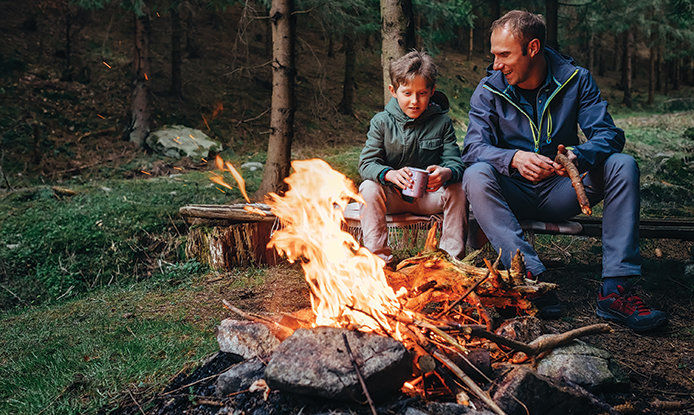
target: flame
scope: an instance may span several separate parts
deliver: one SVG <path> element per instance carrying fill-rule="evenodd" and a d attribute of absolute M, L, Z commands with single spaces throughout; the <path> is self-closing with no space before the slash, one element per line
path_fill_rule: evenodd
<path fill-rule="evenodd" d="M 223 172 L 228 171 L 233 177 L 237 183 L 240 191 L 246 201 L 246 202 L 250 203 L 250 201 L 245 188 L 245 181 L 241 175 L 234 167 L 230 162 L 225 162 L 221 156 L 217 155 L 215 159 L 215 166 Z M 233 189 L 233 187 L 225 182 L 222 176 L 216 175 L 211 175 L 210 180 L 214 182 L 230 189 Z"/>
<path fill-rule="evenodd" d="M 273 213 L 280 219 L 282 228 L 274 233 L 268 245 L 287 257 L 290 262 L 300 261 L 311 291 L 311 304 L 316 317 L 316 324 L 343 327 L 355 327 L 367 331 L 389 332 L 397 338 L 401 337 L 396 327 L 392 327 L 387 315 L 402 313 L 396 294 L 386 281 L 383 269 L 384 261 L 360 246 L 350 234 L 341 230 L 344 223 L 343 212 L 350 200 L 364 202 L 351 181 L 319 159 L 292 162 L 295 172 L 284 180 L 290 187 L 282 197 L 271 192 L 268 202 Z"/>
<path fill-rule="evenodd" d="M 267 213 L 260 209 L 256 207 L 250 206 L 244 206 L 243 210 L 244 210 L 250 213 L 259 215 L 263 216 L 267 216 Z"/>

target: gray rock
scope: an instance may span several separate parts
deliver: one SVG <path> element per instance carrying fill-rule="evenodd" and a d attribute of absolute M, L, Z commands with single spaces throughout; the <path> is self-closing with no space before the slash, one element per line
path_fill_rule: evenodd
<path fill-rule="evenodd" d="M 259 162 L 246 162 L 241 165 L 241 169 L 246 169 L 252 172 L 258 170 L 262 170 L 263 166 L 263 164 Z"/>
<path fill-rule="evenodd" d="M 250 359 L 256 357 L 268 357 L 280 343 L 280 342 L 270 331 L 264 324 L 245 321 L 241 321 L 230 319 L 224 319 L 217 328 L 217 340 L 222 352 L 234 353 L 246 359 Z"/>
<path fill-rule="evenodd" d="M 215 386 L 215 392 L 217 396 L 224 396 L 231 393 L 247 389 L 257 380 L 263 377 L 265 366 L 257 357 L 249 360 L 239 363 L 220 375 L 217 380 Z"/>
<path fill-rule="evenodd" d="M 265 371 L 265 379 L 271 388 L 295 393 L 319 396 L 327 398 L 362 400 L 362 390 L 350 359 L 346 351 L 342 335 L 346 334 L 351 347 L 372 397 L 378 399 L 398 390 L 411 373 L 412 367 L 412 359 L 403 344 L 390 338 L 378 335 L 328 327 L 320 327 L 312 329 L 298 329 L 276 349 Z"/>
<path fill-rule="evenodd" d="M 553 350 L 538 363 L 537 372 L 554 380 L 575 384 L 592 391 L 614 389 L 628 385 L 628 377 L 625 373 L 613 359 L 609 352 L 599 349 L 577 340 L 568 345 Z"/>
<path fill-rule="evenodd" d="M 471 407 L 451 402 L 429 402 L 425 408 L 433 415 L 494 415 L 494 413 L 486 410 L 487 409 L 475 409 Z"/>
<path fill-rule="evenodd" d="M 504 321 L 497 329 L 495 333 L 504 337 L 521 342 L 528 343 L 542 335 L 548 333 L 548 329 L 542 320 L 532 316 L 523 316 Z"/>
<path fill-rule="evenodd" d="M 586 415 L 602 413 L 611 409 L 609 405 L 598 400 L 583 389 L 578 387 L 571 387 L 559 384 L 544 376 L 538 374 L 525 366 L 515 366 L 495 382 L 490 394 L 495 402 L 509 415 L 524 415 L 528 413 L 535 415 L 556 415 L 577 414 Z M 525 408 L 518 401 L 522 402 L 527 408 L 527 413 Z"/>
<path fill-rule="evenodd" d="M 220 152 L 222 149 L 222 144 L 206 135 L 202 131 L 180 125 L 166 126 L 149 134 L 146 139 L 147 145 L 156 152 L 169 157 L 181 158 L 186 156 L 195 159 L 208 157 L 210 152 Z"/>
<path fill-rule="evenodd" d="M 414 407 L 409 407 L 404 411 L 403 415 L 432 415 L 428 412 L 425 412 L 419 409 L 413 408 Z"/>
<path fill-rule="evenodd" d="M 684 272 L 684 276 L 689 278 L 694 277 L 694 264 L 687 264 L 685 267 Z"/>

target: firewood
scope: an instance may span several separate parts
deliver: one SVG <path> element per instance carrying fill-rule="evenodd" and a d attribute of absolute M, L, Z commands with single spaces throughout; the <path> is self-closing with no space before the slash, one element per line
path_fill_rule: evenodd
<path fill-rule="evenodd" d="M 563 166 L 567 173 L 575 190 L 579 204 L 583 213 L 590 216 L 592 213 L 591 207 L 584 188 L 581 177 L 575 164 L 569 160 L 565 146 L 560 144 L 558 147 L 558 152 L 555 158 L 555 161 Z"/>
<path fill-rule="evenodd" d="M 364 379 L 360 369 L 353 354 L 349 343 L 346 335 L 343 331 L 342 335 L 346 350 L 357 375 L 358 379 L 373 415 L 377 415 L 377 412 L 375 408 L 374 403 L 370 395 Z"/>

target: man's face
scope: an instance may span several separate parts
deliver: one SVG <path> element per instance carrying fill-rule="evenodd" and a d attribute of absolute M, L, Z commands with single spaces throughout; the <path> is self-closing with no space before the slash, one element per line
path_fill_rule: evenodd
<path fill-rule="evenodd" d="M 493 31 L 491 35 L 491 52 L 494 57 L 493 69 L 501 71 L 509 84 L 523 88 L 524 83 L 531 78 L 533 69 L 532 60 L 534 54 L 530 53 L 523 54 L 523 50 L 521 40 L 514 36 L 512 32 L 503 27 Z"/>
<path fill-rule="evenodd" d="M 428 87 L 427 82 L 422 76 L 415 76 L 408 84 L 403 83 L 398 86 L 397 90 L 394 89 L 393 85 L 389 85 L 389 89 L 393 97 L 397 99 L 400 109 L 409 117 L 415 119 L 419 117 L 428 106 L 430 99 L 436 87 Z"/>

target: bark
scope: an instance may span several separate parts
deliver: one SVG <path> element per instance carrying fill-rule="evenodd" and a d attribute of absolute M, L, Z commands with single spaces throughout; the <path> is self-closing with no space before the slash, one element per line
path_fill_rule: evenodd
<path fill-rule="evenodd" d="M 558 0 L 545 0 L 546 14 L 546 23 L 547 37 L 546 41 L 547 45 L 553 48 L 558 50 L 559 46 L 558 41 L 558 6 L 559 8 Z"/>
<path fill-rule="evenodd" d="M 193 6 L 189 3 L 188 4 L 189 11 L 186 15 L 186 24 L 187 28 L 186 33 L 186 52 L 189 58 L 193 59 L 199 57 L 200 53 L 199 46 L 195 38 L 195 30 L 194 13 L 192 9 Z"/>
<path fill-rule="evenodd" d="M 595 34 L 591 33 L 589 36 L 588 41 L 588 68 L 591 73 L 595 73 Z"/>
<path fill-rule="evenodd" d="M 603 43 L 601 39 L 602 38 L 598 38 L 598 42 L 596 48 L 597 55 L 598 59 L 598 75 L 600 76 L 604 76 L 605 74 L 606 68 L 606 64 L 605 55 L 603 49 Z"/>
<path fill-rule="evenodd" d="M 657 51 L 655 71 L 655 77 L 656 85 L 655 87 L 657 91 L 662 91 L 662 75 L 661 77 L 662 71 L 662 47 L 660 42 L 657 47 Z"/>
<path fill-rule="evenodd" d="M 472 25 L 469 29 L 468 45 L 467 54 L 467 59 L 469 62 L 472 58 L 472 55 L 474 47 L 474 28 Z"/>
<path fill-rule="evenodd" d="M 352 115 L 355 91 L 355 83 L 354 78 L 356 54 L 355 51 L 355 37 L 351 34 L 345 34 L 343 38 L 343 46 L 345 57 L 344 77 L 343 88 L 343 94 L 342 99 L 338 107 L 339 112 L 346 115 Z"/>
<path fill-rule="evenodd" d="M 631 108 L 633 104 L 632 99 L 632 87 L 633 65 L 633 55 L 634 33 L 631 29 L 626 32 L 624 49 L 625 53 L 624 69 L 623 73 L 624 77 L 624 97 L 623 102 L 627 107 Z"/>
<path fill-rule="evenodd" d="M 621 49 L 622 41 L 622 37 L 618 35 L 614 35 L 614 52 L 612 53 L 613 59 L 613 71 L 621 71 L 621 58 L 624 53 L 618 53 L 623 50 Z"/>
<path fill-rule="evenodd" d="M 621 53 L 620 81 L 619 88 L 625 90 L 626 86 L 627 68 L 627 62 L 628 58 L 627 55 L 629 51 L 628 42 L 629 30 L 623 33 L 620 40 L 621 40 L 620 44 L 622 48 Z"/>
<path fill-rule="evenodd" d="M 382 47 L 381 60 L 383 77 L 384 95 L 384 105 L 390 100 L 391 96 L 388 90 L 388 86 L 390 83 L 389 68 L 390 62 L 404 55 L 408 49 L 413 47 L 414 39 L 413 12 L 411 0 L 380 0 L 382 27 Z"/>
<path fill-rule="evenodd" d="M 294 114 L 295 110 L 294 83 L 296 74 L 295 63 L 295 39 L 296 17 L 292 14 L 294 10 L 294 0 L 273 0 L 270 12 L 270 18 L 272 26 L 273 52 L 272 66 L 273 80 L 273 88 L 271 104 L 271 132 L 268 145 L 267 160 L 263 174 L 263 178 L 256 195 L 258 199 L 270 192 L 281 192 L 284 187 L 283 179 L 288 176 L 290 167 L 291 145 L 294 133 Z"/>
<path fill-rule="evenodd" d="M 680 86 L 681 60 L 680 58 L 677 58 L 673 60 L 672 74 L 672 82 L 673 90 L 678 90 Z"/>
<path fill-rule="evenodd" d="M 332 58 L 334 57 L 334 39 L 332 33 L 330 34 L 328 34 L 328 40 L 327 53 L 327 57 Z"/>
<path fill-rule="evenodd" d="M 67 6 L 65 16 L 65 70 L 61 78 L 66 81 L 72 81 L 73 76 L 72 75 L 71 49 L 72 45 L 71 33 L 72 25 L 72 14 L 69 6 Z"/>
<path fill-rule="evenodd" d="M 171 79 L 170 92 L 177 97 L 182 97 L 182 86 L 181 67 L 182 63 L 181 52 L 181 42 L 183 30 L 182 29 L 180 16 L 176 4 L 171 9 Z"/>
<path fill-rule="evenodd" d="M 135 13 L 135 48 L 134 65 L 135 81 L 131 107 L 131 123 L 128 136 L 130 141 L 141 147 L 144 147 L 144 141 L 150 130 L 149 88 L 150 64 L 150 39 L 151 31 L 148 7 L 143 4 L 139 16 Z"/>
<path fill-rule="evenodd" d="M 655 90 L 656 82 L 656 54 L 657 54 L 655 46 L 651 46 L 649 50 L 649 56 L 648 79 L 648 93 L 647 104 L 652 105 L 654 101 Z"/>

